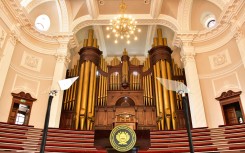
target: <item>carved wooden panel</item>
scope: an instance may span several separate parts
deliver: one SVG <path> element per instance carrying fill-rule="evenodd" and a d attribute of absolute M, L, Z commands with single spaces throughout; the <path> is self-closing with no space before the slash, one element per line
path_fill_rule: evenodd
<path fill-rule="evenodd" d="M 95 122 L 95 129 L 112 129 L 114 123 L 119 123 L 120 121 L 118 121 L 117 122 L 118 117 L 116 116 L 124 114 L 130 116 L 133 118 L 134 118 L 132 121 L 130 117 L 123 119 L 121 122 L 130 123 L 136 122 L 140 130 L 141 129 L 156 129 L 156 116 L 155 107 L 149 106 L 136 106 L 134 107 L 105 107 L 107 108 L 101 107 L 96 107 Z"/>

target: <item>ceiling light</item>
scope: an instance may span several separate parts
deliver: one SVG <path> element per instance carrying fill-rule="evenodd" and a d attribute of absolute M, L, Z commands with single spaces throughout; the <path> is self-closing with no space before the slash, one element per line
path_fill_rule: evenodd
<path fill-rule="evenodd" d="M 110 31 L 110 32 L 115 34 L 112 34 L 116 37 L 114 42 L 117 43 L 118 43 L 117 37 L 121 37 L 120 38 L 122 41 L 125 37 L 125 39 L 128 45 L 130 42 L 129 38 L 130 39 L 131 37 L 129 36 L 133 35 L 134 40 L 136 40 L 139 38 L 135 36 L 135 32 L 137 29 L 137 32 L 141 32 L 141 29 L 137 28 L 136 27 L 137 21 L 130 16 L 131 15 L 124 14 L 126 9 L 126 5 L 124 2 L 124 0 L 122 0 L 120 6 L 119 6 L 121 14 L 114 19 L 112 20 L 110 20 L 110 26 L 105 28 L 107 29 L 106 30 Z M 108 33 L 107 38 L 110 38 L 110 34 L 109 35 Z"/>

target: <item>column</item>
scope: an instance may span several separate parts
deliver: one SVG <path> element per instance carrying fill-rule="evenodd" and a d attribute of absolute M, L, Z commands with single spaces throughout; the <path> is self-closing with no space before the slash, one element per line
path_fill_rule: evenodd
<path fill-rule="evenodd" d="M 237 29 L 237 30 L 234 36 L 236 40 L 237 46 L 241 56 L 241 59 L 243 63 L 244 69 L 245 67 L 245 38 L 244 34 L 243 34 L 241 29 Z"/>
<path fill-rule="evenodd" d="M 52 85 L 51 90 L 58 90 L 60 89 L 58 83 L 59 80 L 61 80 L 65 79 L 66 71 L 68 66 L 69 60 L 68 56 L 67 55 L 67 42 L 66 44 L 62 44 L 58 50 L 57 49 L 56 59 L 56 63 L 54 72 Z M 49 127 L 53 127 L 58 128 L 59 126 L 61 112 L 63 95 L 63 91 L 58 91 L 58 93 L 54 96 L 51 107 L 50 118 L 49 123 Z"/>
<path fill-rule="evenodd" d="M 190 111 L 192 122 L 193 129 L 194 128 L 203 127 L 207 127 L 206 117 L 205 114 L 204 107 L 201 90 L 199 80 L 198 75 L 195 58 L 195 51 L 193 46 L 188 45 L 184 45 L 182 46 L 181 55 L 181 59 L 184 64 L 185 74 L 186 76 L 187 86 L 190 90 L 190 93 L 188 93 L 189 99 Z"/>
<path fill-rule="evenodd" d="M 12 32 L 9 37 L 3 50 L 3 52 L 2 56 L 0 60 L 0 70 L 1 74 L 0 81 L 0 98 L 3 90 L 3 89 L 6 78 L 12 57 L 13 53 L 16 43 L 18 37 L 17 36 L 15 32 Z"/>

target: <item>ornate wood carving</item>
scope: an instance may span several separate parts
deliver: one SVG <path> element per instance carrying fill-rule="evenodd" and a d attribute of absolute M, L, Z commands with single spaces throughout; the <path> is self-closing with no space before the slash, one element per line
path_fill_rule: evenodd
<path fill-rule="evenodd" d="M 243 91 L 233 92 L 232 90 L 228 90 L 230 91 L 224 92 L 222 93 L 220 97 L 214 98 L 219 101 L 225 100 L 229 98 L 232 98 L 240 96 L 240 95 L 242 92 Z"/>

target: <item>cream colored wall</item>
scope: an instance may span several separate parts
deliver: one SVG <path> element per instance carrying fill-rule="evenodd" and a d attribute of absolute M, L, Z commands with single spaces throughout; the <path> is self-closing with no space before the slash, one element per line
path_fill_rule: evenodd
<path fill-rule="evenodd" d="M 44 121 L 46 112 L 48 98 L 48 94 L 50 90 L 53 78 L 54 68 L 56 62 L 56 58 L 54 56 L 42 54 L 36 52 L 26 47 L 19 42 L 17 42 L 14 51 L 8 72 L 4 86 L 2 96 L 0 100 L 0 122 L 7 122 L 12 103 L 12 99 L 11 92 L 18 93 L 21 91 L 32 94 L 30 95 L 38 100 L 33 103 L 33 105 L 29 122 L 29 125 L 33 125 L 38 128 L 43 128 Z"/>
<path fill-rule="evenodd" d="M 205 111 L 208 127 L 213 128 L 217 127 L 224 124 L 222 113 L 221 109 L 220 104 L 215 98 L 220 96 L 222 92 L 225 92 L 229 90 L 237 91 L 245 91 L 245 80 L 244 82 L 245 71 L 235 39 L 232 40 L 223 46 L 215 50 L 209 52 L 197 54 L 196 59 L 197 67 L 200 80 L 201 89 L 203 98 Z M 245 93 L 243 92 L 241 95 L 242 107 L 245 108 Z"/>

